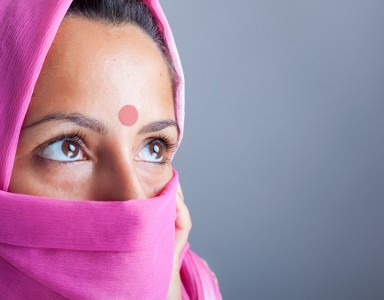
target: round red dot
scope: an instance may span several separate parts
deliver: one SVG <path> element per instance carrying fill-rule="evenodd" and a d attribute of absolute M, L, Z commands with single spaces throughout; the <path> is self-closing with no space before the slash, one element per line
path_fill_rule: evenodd
<path fill-rule="evenodd" d="M 134 105 L 124 105 L 120 110 L 118 114 L 120 122 L 124 125 L 129 126 L 130 126 L 136 123 L 138 119 L 138 112 Z"/>

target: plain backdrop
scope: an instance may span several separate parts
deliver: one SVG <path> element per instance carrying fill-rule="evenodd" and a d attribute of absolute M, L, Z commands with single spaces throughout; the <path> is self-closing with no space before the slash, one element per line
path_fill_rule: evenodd
<path fill-rule="evenodd" d="M 179 173 L 185 199 L 192 217 L 193 227 L 190 235 L 191 249 L 204 258 L 217 276 L 224 299 L 273 299 L 384 300 L 384 1 L 380 0 L 220 0 L 160 0 L 172 28 L 186 77 L 186 113 L 184 138 L 173 163 Z"/>

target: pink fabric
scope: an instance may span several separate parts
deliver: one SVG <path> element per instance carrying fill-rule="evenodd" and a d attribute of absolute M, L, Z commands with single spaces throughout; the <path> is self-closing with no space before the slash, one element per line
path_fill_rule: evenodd
<path fill-rule="evenodd" d="M 2 0 L 0 7 L 0 133 L 1 139 L 0 150 L 0 299 L 165 299 L 169 287 L 174 247 L 176 213 L 175 208 L 178 178 L 177 170 L 173 169 L 173 177 L 159 195 L 153 198 L 118 201 L 66 200 L 12 193 L 8 191 L 19 135 L 35 84 L 47 53 L 71 0 L 48 1 L 44 0 Z M 209 268 L 198 255 L 191 250 L 188 241 L 180 258 L 180 269 L 183 299 L 222 299 L 219 289 Z M 184 121 L 184 76 L 179 57 L 169 24 L 157 0 L 145 0 L 162 26 L 179 78 L 179 83 L 175 103 L 175 115 L 180 128 L 179 145 L 182 138 Z"/>

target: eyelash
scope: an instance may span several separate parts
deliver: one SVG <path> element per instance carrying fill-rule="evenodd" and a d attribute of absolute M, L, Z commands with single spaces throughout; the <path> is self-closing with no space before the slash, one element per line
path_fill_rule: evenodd
<path fill-rule="evenodd" d="M 38 154 L 45 148 L 54 143 L 63 140 L 68 140 L 77 142 L 81 146 L 83 151 L 86 146 L 84 141 L 86 140 L 86 135 L 81 132 L 81 130 L 75 131 L 77 132 L 64 133 L 54 138 L 39 146 L 38 146 L 36 150 Z M 160 141 L 164 146 L 166 150 L 172 152 L 176 145 L 175 139 L 163 134 L 157 134 L 159 135 L 150 137 L 145 140 L 145 146 L 146 146 L 156 141 Z M 74 162 L 72 161 L 58 161 L 45 158 L 37 154 L 37 159 L 44 164 L 56 163 L 60 165 L 66 165 Z M 163 160 L 165 161 L 159 162 L 153 162 L 147 161 L 148 163 L 152 163 L 158 165 L 162 165 L 167 163 L 168 159 Z"/>

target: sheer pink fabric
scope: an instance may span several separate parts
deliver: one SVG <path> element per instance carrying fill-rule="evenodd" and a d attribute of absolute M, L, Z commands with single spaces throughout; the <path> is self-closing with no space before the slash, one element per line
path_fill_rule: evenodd
<path fill-rule="evenodd" d="M 8 191 L 19 135 L 35 84 L 47 53 L 71 0 L 52 1 L 40 0 L 3 0 L 0 6 L 0 221 L 0 299 L 166 299 L 170 281 L 175 233 L 175 211 L 178 174 L 174 168 L 172 179 L 158 196 L 152 198 L 121 201 L 66 200 L 12 193 Z M 182 280 L 182 299 L 222 299 L 218 286 L 210 269 L 198 255 L 191 250 L 188 241 L 180 258 L 180 272 Z M 178 54 L 168 22 L 157 0 L 146 0 L 162 27 L 179 77 L 179 82 L 175 103 L 175 115 L 181 131 L 179 143 L 182 139 L 184 120 L 184 77 Z"/>

